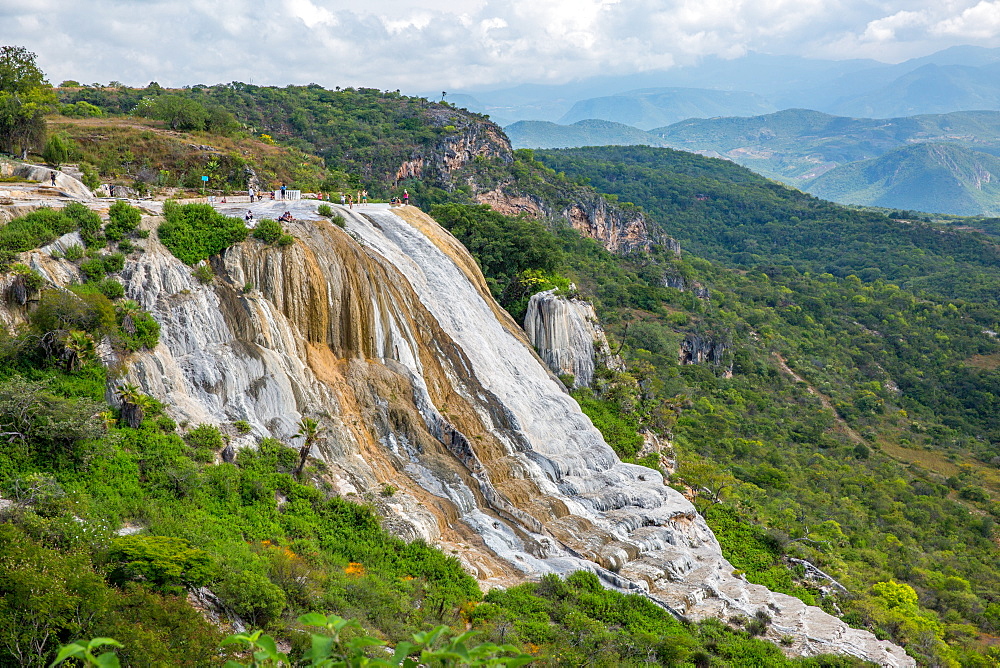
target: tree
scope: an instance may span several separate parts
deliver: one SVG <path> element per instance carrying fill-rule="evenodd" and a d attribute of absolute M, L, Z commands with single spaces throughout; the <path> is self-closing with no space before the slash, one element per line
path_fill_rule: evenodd
<path fill-rule="evenodd" d="M 39 147 L 44 140 L 45 130 L 43 115 L 48 109 L 48 105 L 55 102 L 55 97 L 41 70 L 37 67 L 35 54 L 20 46 L 0 46 L 0 150 L 11 152 L 20 152 L 24 158 L 28 150 Z"/>
<path fill-rule="evenodd" d="M 300 437 L 304 438 L 303 444 L 300 448 L 300 460 L 294 471 L 294 476 L 299 477 L 303 470 L 310 451 L 313 445 L 325 429 L 319 425 L 318 421 L 304 416 L 300 421 L 299 425 L 299 429 L 294 436 L 296 438 Z"/>
<path fill-rule="evenodd" d="M 148 397 L 142 394 L 139 387 L 131 383 L 127 383 L 120 386 L 116 389 L 116 393 L 121 405 L 121 415 L 122 419 L 128 427 L 136 429 L 140 426 L 145 415 L 145 411 L 150 405 L 150 401 Z"/>

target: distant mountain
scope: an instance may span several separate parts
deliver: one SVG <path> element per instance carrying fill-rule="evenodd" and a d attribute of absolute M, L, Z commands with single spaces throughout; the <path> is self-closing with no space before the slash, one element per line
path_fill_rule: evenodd
<path fill-rule="evenodd" d="M 823 174 L 810 183 L 806 189 L 816 196 L 847 204 L 869 205 L 963 215 L 1000 215 L 1000 158 L 955 144 L 920 143 L 891 151 L 879 157 L 842 166 Z"/>
<path fill-rule="evenodd" d="M 630 125 L 642 129 L 648 129 L 694 117 L 739 116 L 750 116 L 776 111 L 775 107 L 758 94 L 741 91 L 731 91 L 690 88 L 658 88 L 635 90 L 611 96 L 593 98 L 577 102 L 558 122 L 568 124 L 587 119 L 602 119 Z"/>
<path fill-rule="evenodd" d="M 1000 109 L 1000 63 L 991 63 L 976 67 L 961 65 L 945 65 L 927 64 L 901 76 L 886 85 L 838 101 L 830 106 L 828 110 L 844 115 L 883 118 L 909 115 L 983 109 Z"/>
<path fill-rule="evenodd" d="M 649 131 L 671 147 L 700 153 L 715 152 L 764 175 L 801 186 L 824 173 L 845 164 L 878 157 L 894 149 L 916 142 L 948 142 L 986 153 L 1000 153 L 1000 111 L 978 111 L 884 119 L 847 118 L 804 109 L 793 109 L 749 118 L 692 119 Z"/>
<path fill-rule="evenodd" d="M 568 125 L 562 125 L 546 121 L 519 121 L 504 128 L 514 148 L 563 148 L 589 146 L 624 145 L 638 145 L 665 146 L 664 142 L 656 136 L 628 125 L 605 120 L 587 119 Z"/>

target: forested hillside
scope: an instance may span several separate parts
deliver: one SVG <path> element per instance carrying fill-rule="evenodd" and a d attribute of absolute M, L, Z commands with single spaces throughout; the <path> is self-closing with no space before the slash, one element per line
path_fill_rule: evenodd
<path fill-rule="evenodd" d="M 935 143 L 921 143 L 891 151 L 877 158 L 843 165 L 821 175 L 809 183 L 808 190 L 815 195 L 842 203 L 893 208 L 910 208 L 918 210 L 963 215 L 995 215 L 1000 212 L 1000 185 L 994 175 L 1000 175 L 1000 158 L 955 144 Z"/>
<path fill-rule="evenodd" d="M 323 158 L 332 170 L 327 180 L 315 185 L 327 191 L 362 186 L 378 194 L 386 193 L 407 175 L 396 174 L 402 164 L 420 155 L 443 157 L 446 142 L 488 124 L 484 117 L 427 100 L 369 88 L 327 90 L 319 86 L 260 87 L 236 82 L 230 84 L 165 90 L 154 83 L 145 88 L 87 88 L 59 89 L 60 100 L 64 105 L 91 104 L 107 114 L 147 117 L 164 121 L 174 130 L 204 130 L 240 133 L 300 149 Z M 435 185 L 440 185 L 441 174 L 425 175 L 438 177 Z"/>

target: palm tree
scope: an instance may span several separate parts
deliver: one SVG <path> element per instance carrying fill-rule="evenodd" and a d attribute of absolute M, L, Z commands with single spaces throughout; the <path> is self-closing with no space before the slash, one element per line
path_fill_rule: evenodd
<path fill-rule="evenodd" d="M 79 330 L 71 330 L 66 336 L 63 342 L 65 360 L 67 372 L 73 372 L 84 365 L 96 356 L 96 345 L 93 338 L 89 333 Z"/>
<path fill-rule="evenodd" d="M 145 414 L 144 411 L 150 407 L 151 403 L 150 398 L 142 394 L 139 387 L 130 383 L 126 383 L 116 388 L 116 394 L 121 404 L 121 416 L 124 423 L 129 427 L 134 428 L 138 428 L 141 424 Z"/>
<path fill-rule="evenodd" d="M 304 417 L 299 421 L 299 429 L 293 436 L 293 438 L 303 437 L 304 441 L 300 449 L 300 458 L 299 463 L 293 473 L 297 478 L 301 476 L 310 451 L 314 443 L 325 430 L 325 428 L 319 425 L 318 421 L 312 418 Z"/>
<path fill-rule="evenodd" d="M 133 300 L 124 300 L 116 307 L 121 320 L 121 329 L 130 335 L 136 335 L 137 329 L 134 320 L 141 310 L 139 304 Z"/>

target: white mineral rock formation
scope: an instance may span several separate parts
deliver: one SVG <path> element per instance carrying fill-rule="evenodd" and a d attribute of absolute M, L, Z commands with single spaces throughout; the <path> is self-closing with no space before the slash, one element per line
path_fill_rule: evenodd
<path fill-rule="evenodd" d="M 746 582 L 722 556 L 718 542 L 691 504 L 651 469 L 622 463 L 534 352 L 522 330 L 494 303 L 474 261 L 453 237 L 412 206 L 391 210 L 374 206 L 339 211 L 348 221 L 344 230 L 317 216 L 310 202 L 254 204 L 258 218 L 289 209 L 300 220 L 287 226 L 298 242 L 288 247 L 267 246 L 252 239 L 232 247 L 214 260 L 215 282 L 205 286 L 151 237 L 143 242 L 145 252 L 129 261 L 122 276 L 128 296 L 150 310 L 162 326 L 161 345 L 132 359 L 130 379 L 164 402 L 179 421 L 219 423 L 247 420 L 254 428 L 245 445 L 266 434 L 290 441 L 298 420 L 306 414 L 325 423 L 327 438 L 313 452 L 327 462 L 329 479 L 342 494 L 366 493 L 389 483 L 399 490 L 388 502 L 391 525 L 405 536 L 425 538 L 456 554 L 484 584 L 511 584 L 546 573 L 591 569 L 610 586 L 643 594 L 689 618 L 767 612 L 773 619 L 766 636 L 795 638 L 788 651 L 802 656 L 835 651 L 889 666 L 915 665 L 900 648 L 795 599 Z M 68 263 L 42 258 L 40 266 Z M 47 276 L 67 275 L 49 266 Z"/>
<path fill-rule="evenodd" d="M 525 316 L 524 328 L 529 340 L 541 358 L 556 375 L 573 375 L 573 388 L 591 386 L 595 370 L 595 361 L 617 369 L 621 362 L 612 356 L 605 334 L 599 324 L 592 304 L 588 301 L 557 296 L 553 289 L 533 295 L 530 299 Z"/>

